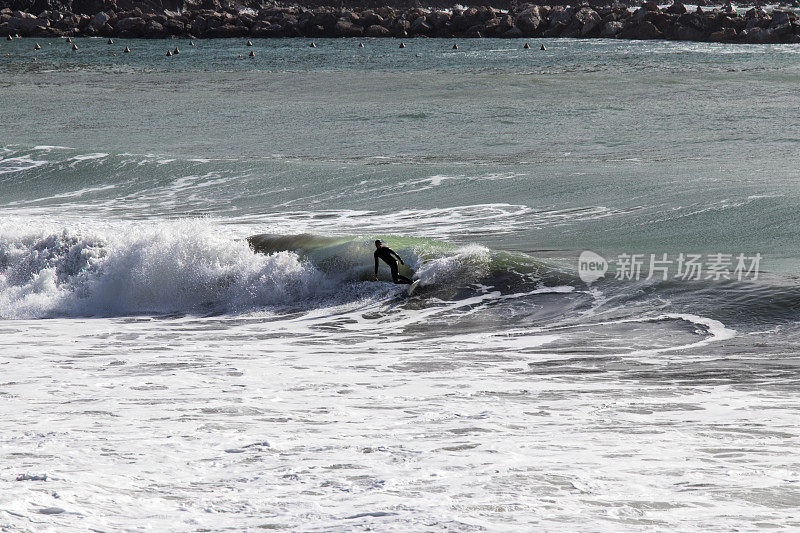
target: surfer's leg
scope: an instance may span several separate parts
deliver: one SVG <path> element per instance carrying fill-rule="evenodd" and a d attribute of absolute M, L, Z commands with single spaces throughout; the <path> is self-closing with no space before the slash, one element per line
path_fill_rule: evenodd
<path fill-rule="evenodd" d="M 409 284 L 414 283 L 410 279 L 406 277 L 399 274 L 397 264 L 393 265 L 390 265 L 391 273 L 394 284 Z"/>

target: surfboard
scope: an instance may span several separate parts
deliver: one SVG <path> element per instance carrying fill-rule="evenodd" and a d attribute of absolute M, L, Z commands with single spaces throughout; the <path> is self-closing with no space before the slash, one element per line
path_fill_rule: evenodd
<path fill-rule="evenodd" d="M 417 287 L 420 281 L 421 280 L 416 280 L 409 286 L 408 293 L 411 296 Z"/>

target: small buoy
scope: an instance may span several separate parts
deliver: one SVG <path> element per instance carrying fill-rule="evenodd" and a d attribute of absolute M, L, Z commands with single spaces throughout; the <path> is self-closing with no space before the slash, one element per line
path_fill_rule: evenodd
<path fill-rule="evenodd" d="M 76 51 L 74 50 L 78 50 L 78 48 L 76 44 L 73 44 L 72 49 L 72 50 Z"/>
<path fill-rule="evenodd" d="M 110 44 L 114 44 L 114 41 L 112 39 L 108 39 L 107 44 L 112 45 Z"/>
<path fill-rule="evenodd" d="M 309 47 L 314 48 L 318 47 L 317 46 L 314 42 L 311 42 L 309 46 Z"/>
<path fill-rule="evenodd" d="M 238 53 L 237 58 L 241 59 L 243 57 L 241 56 L 243 55 L 239 54 Z"/>
<path fill-rule="evenodd" d="M 452 48 L 454 50 L 458 50 L 459 48 L 457 44 L 454 44 Z"/>
<path fill-rule="evenodd" d="M 525 43 L 523 47 L 523 49 L 530 49 L 530 47 L 529 43 Z"/>
<path fill-rule="evenodd" d="M 250 47 L 254 46 L 253 45 L 252 42 L 248 40 L 247 42 L 247 46 Z"/>
<path fill-rule="evenodd" d="M 545 51 L 547 50 L 545 46 L 543 45 L 542 44 L 540 49 L 541 51 Z"/>
<path fill-rule="evenodd" d="M 69 44 L 70 43 L 72 43 L 72 41 L 70 37 L 67 37 L 65 40 L 65 42 Z"/>
<path fill-rule="evenodd" d="M 174 51 L 173 52 L 174 55 L 180 54 L 180 50 L 176 47 Z"/>
<path fill-rule="evenodd" d="M 118 55 L 115 53 L 113 53 L 113 56 L 115 57 Z"/>
<path fill-rule="evenodd" d="M 402 49 L 406 48 L 406 46 L 402 41 L 399 46 L 400 49 Z"/>
<path fill-rule="evenodd" d="M 35 56 L 33 59 L 34 62 L 38 60 L 37 59 Z"/>
<path fill-rule="evenodd" d="M 251 50 L 249 53 L 249 57 L 255 57 L 254 51 Z"/>
<path fill-rule="evenodd" d="M 169 49 L 166 54 L 167 57 L 171 57 L 173 55 L 171 51 Z"/>
<path fill-rule="evenodd" d="M 195 43 L 192 41 L 190 41 L 189 44 L 191 46 L 195 46 Z"/>
<path fill-rule="evenodd" d="M 123 51 L 123 53 L 130 53 L 131 51 L 127 45 Z"/>
<path fill-rule="evenodd" d="M 362 42 L 360 42 L 359 45 L 360 48 L 364 48 L 364 43 Z"/>
<path fill-rule="evenodd" d="M 42 47 L 37 43 L 36 43 L 33 49 L 34 50 L 40 50 Z"/>

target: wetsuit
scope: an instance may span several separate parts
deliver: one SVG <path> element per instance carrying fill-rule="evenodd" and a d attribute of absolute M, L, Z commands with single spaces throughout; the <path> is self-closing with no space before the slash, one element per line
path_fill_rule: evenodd
<path fill-rule="evenodd" d="M 386 246 L 381 247 L 376 249 L 374 253 L 375 265 L 375 277 L 378 274 L 379 258 L 389 265 L 394 283 L 399 284 L 411 284 L 412 280 L 399 274 L 397 262 L 394 257 L 401 258 L 398 254 Z"/>

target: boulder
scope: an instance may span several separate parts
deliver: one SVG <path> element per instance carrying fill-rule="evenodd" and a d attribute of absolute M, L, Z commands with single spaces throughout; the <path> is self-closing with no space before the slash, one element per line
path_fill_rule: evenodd
<path fill-rule="evenodd" d="M 673 4 L 666 8 L 665 12 L 672 14 L 681 15 L 687 12 L 686 8 L 683 3 L 677 2 L 673 2 Z"/>
<path fill-rule="evenodd" d="M 607 38 L 613 37 L 620 33 L 623 27 L 623 23 L 618 21 L 610 20 L 604 24 L 601 30 L 600 36 Z"/>
<path fill-rule="evenodd" d="M 678 22 L 675 27 L 675 39 L 683 41 L 705 41 L 705 36 L 704 32 L 692 26 L 687 26 Z"/>
<path fill-rule="evenodd" d="M 388 37 L 392 34 L 388 29 L 376 24 L 367 27 L 365 31 L 365 35 L 369 37 Z"/>
<path fill-rule="evenodd" d="M 796 19 L 796 15 L 793 13 L 774 11 L 772 13 L 772 19 L 769 27 L 773 28 L 777 28 L 786 25 L 791 24 L 792 21 Z"/>
<path fill-rule="evenodd" d="M 355 24 L 346 18 L 343 17 L 338 19 L 334 27 L 334 34 L 339 37 L 358 37 L 363 35 L 363 30 L 361 26 Z"/>
<path fill-rule="evenodd" d="M 95 28 L 98 29 L 102 28 L 110 19 L 111 21 L 111 16 L 105 12 L 101 11 L 94 16 L 91 20 L 90 25 Z"/>
<path fill-rule="evenodd" d="M 214 38 L 224 38 L 243 37 L 247 35 L 249 30 L 247 27 L 238 26 L 231 24 L 224 24 L 207 30 L 204 36 Z"/>
<path fill-rule="evenodd" d="M 49 19 L 43 19 L 41 20 L 34 16 L 27 13 L 15 12 L 16 14 L 22 16 L 14 16 L 8 19 L 6 23 L 9 29 L 8 33 L 18 33 L 24 36 L 41 35 L 42 29 L 46 29 L 50 24 Z"/>
<path fill-rule="evenodd" d="M 361 24 L 366 27 L 373 25 L 381 25 L 383 18 L 372 10 L 366 10 L 361 12 Z"/>
<path fill-rule="evenodd" d="M 559 37 L 561 33 L 566 27 L 565 23 L 558 22 L 554 26 L 551 24 L 546 31 L 543 32 L 541 36 L 549 38 L 552 37 Z"/>
<path fill-rule="evenodd" d="M 736 30 L 729 27 L 727 27 L 720 30 L 714 32 L 709 35 L 708 40 L 712 42 L 733 42 L 737 40 L 738 36 Z"/>
<path fill-rule="evenodd" d="M 579 10 L 575 15 L 574 20 L 580 22 L 580 34 L 579 36 L 583 38 L 592 36 L 597 33 L 596 30 L 599 30 L 601 19 L 600 15 L 595 11 L 587 6 Z"/>
<path fill-rule="evenodd" d="M 407 20 L 401 18 L 396 20 L 391 29 L 391 34 L 396 37 L 402 37 L 407 36 L 409 30 L 411 25 Z"/>
<path fill-rule="evenodd" d="M 515 19 L 515 26 L 520 29 L 523 34 L 531 36 L 535 34 L 543 24 L 543 20 L 538 6 L 526 10 L 518 14 Z"/>
<path fill-rule="evenodd" d="M 425 16 L 418 16 L 411 24 L 409 31 L 409 34 L 416 35 L 430 35 L 433 29 L 432 26 L 427 23 Z"/>
<path fill-rule="evenodd" d="M 163 26 L 158 22 L 154 20 L 151 20 L 145 24 L 143 31 L 143 35 L 148 38 L 162 38 L 166 36 L 166 32 Z"/>
<path fill-rule="evenodd" d="M 250 26 L 250 34 L 256 37 L 268 38 L 286 37 L 286 32 L 280 24 L 274 24 L 264 21 L 259 21 Z"/>
<path fill-rule="evenodd" d="M 118 21 L 115 27 L 115 29 L 119 32 L 134 34 L 139 35 L 144 28 L 145 24 L 145 20 L 140 17 L 127 17 L 129 18 L 124 18 Z"/>
<path fill-rule="evenodd" d="M 637 38 L 642 40 L 663 39 L 664 37 L 663 33 L 651 22 L 646 20 L 638 26 L 637 34 Z"/>
<path fill-rule="evenodd" d="M 550 19 L 549 29 L 553 28 L 560 24 L 565 27 L 569 24 L 572 18 L 573 14 L 573 8 L 566 8 L 559 6 L 554 9 Z"/>

